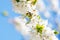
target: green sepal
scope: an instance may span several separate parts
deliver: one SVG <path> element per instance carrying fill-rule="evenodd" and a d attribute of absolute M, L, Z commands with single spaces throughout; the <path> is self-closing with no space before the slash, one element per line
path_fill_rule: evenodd
<path fill-rule="evenodd" d="M 44 27 L 45 26 L 38 24 L 36 26 L 37 33 L 38 31 L 41 35 L 42 33 L 42 29 L 43 31 Z"/>
<path fill-rule="evenodd" d="M 54 33 L 55 34 L 59 34 L 59 32 L 55 30 Z"/>
<path fill-rule="evenodd" d="M 40 16 L 38 14 L 37 18 L 40 19 Z"/>
<path fill-rule="evenodd" d="M 31 3 L 34 5 L 36 4 L 37 0 L 35 0 Z"/>
<path fill-rule="evenodd" d="M 20 0 L 16 0 L 16 2 L 20 2 Z"/>

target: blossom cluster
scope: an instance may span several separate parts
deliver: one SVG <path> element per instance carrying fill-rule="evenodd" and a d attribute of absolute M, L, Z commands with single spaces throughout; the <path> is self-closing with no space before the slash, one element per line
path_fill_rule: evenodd
<path fill-rule="evenodd" d="M 13 5 L 13 10 L 16 12 L 21 14 L 21 16 L 14 18 L 14 21 L 13 21 L 16 28 L 16 29 L 22 33 L 22 35 L 27 36 L 25 35 L 29 35 L 30 39 L 29 37 L 29 40 L 58 40 L 58 38 L 56 37 L 56 33 L 57 34 L 59 33 L 55 30 L 52 30 L 48 25 L 48 20 L 45 20 L 41 19 L 40 14 L 39 16 L 39 11 L 43 11 L 45 10 L 45 7 L 42 7 L 40 6 L 44 4 L 40 2 L 42 2 L 42 0 L 14 0 L 12 1 Z M 41 10 L 41 9 L 42 9 L 43 10 Z"/>

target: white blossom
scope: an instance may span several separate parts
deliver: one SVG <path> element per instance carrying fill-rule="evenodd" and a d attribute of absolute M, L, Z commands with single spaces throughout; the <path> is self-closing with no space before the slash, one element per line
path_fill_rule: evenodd
<path fill-rule="evenodd" d="M 13 5 L 13 9 L 16 13 L 25 14 L 27 14 L 25 13 L 29 11 L 30 12 L 34 10 L 35 9 L 35 5 L 31 5 L 31 2 L 26 2 L 28 1 L 23 0 L 19 2 L 15 2 L 17 1 L 15 0 L 12 1 Z"/>
<path fill-rule="evenodd" d="M 23 35 L 27 35 L 29 32 L 29 27 L 28 27 L 25 25 L 26 21 L 26 19 L 21 18 L 17 17 L 14 19 L 14 23 L 15 25 L 17 30 L 21 32 Z"/>
<path fill-rule="evenodd" d="M 19 1 L 13 0 L 12 3 L 13 3 L 13 7 L 14 11 L 18 13 L 23 14 L 23 16 L 14 18 L 14 21 L 13 22 L 17 30 L 21 32 L 23 36 L 29 35 L 30 36 L 29 40 L 58 40 L 58 38 L 54 35 L 57 34 L 59 33 L 51 29 L 52 28 L 48 26 L 48 20 L 45 20 L 41 19 L 40 15 L 37 13 L 39 13 L 38 10 L 41 11 L 45 11 L 45 6 L 42 0 L 17 0 Z M 49 12 L 47 12 L 46 10 L 46 14 Z M 25 19 L 28 18 L 30 20 Z M 42 6 L 43 6 L 43 7 L 42 8 Z M 50 14 L 48 14 L 48 15 L 49 15 Z M 46 15 L 45 15 L 45 16 L 46 16 Z"/>

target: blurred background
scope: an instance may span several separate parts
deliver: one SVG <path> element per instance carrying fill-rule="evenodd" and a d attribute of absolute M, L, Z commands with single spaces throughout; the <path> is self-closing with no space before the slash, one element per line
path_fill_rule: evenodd
<path fill-rule="evenodd" d="M 15 13 L 12 9 L 12 5 L 11 1 L 13 0 L 0 0 L 0 40 L 24 40 L 24 38 L 20 33 L 15 30 L 14 25 L 10 23 L 10 19 L 14 18 L 18 16 L 20 16 L 20 14 Z M 44 11 L 39 11 L 39 13 L 42 19 L 47 20 L 48 20 L 48 24 L 51 28 L 56 30 L 59 31 L 59 34 L 57 35 L 56 35 L 59 39 L 60 40 L 60 4 L 60 0 L 58 0 L 57 4 L 58 2 L 57 6 L 58 4 L 58 8 L 54 10 L 54 9 L 50 7 L 51 3 L 50 0 L 43 0 L 45 7 L 46 5 L 46 10 Z"/>

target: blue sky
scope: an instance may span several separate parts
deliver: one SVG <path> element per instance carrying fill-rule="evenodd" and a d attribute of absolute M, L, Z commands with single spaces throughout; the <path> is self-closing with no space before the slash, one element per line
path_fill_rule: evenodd
<path fill-rule="evenodd" d="M 19 16 L 19 15 L 13 12 L 12 9 L 11 0 L 0 0 L 0 40 L 23 40 L 23 36 L 18 32 L 16 31 L 13 25 L 8 22 L 9 17 L 10 18 L 14 18 L 15 16 Z M 9 15 L 8 13 L 8 17 L 3 16 L 2 13 L 4 11 L 6 11 L 4 10 L 8 11 Z"/>
<path fill-rule="evenodd" d="M 22 35 L 18 32 L 16 31 L 13 24 L 11 24 L 8 22 L 9 18 L 13 18 L 17 16 L 18 16 L 20 15 L 12 11 L 12 5 L 11 0 L 0 0 L 0 40 L 24 40 Z M 8 11 L 9 15 L 8 13 L 8 17 L 3 16 L 2 13 L 4 11 L 6 11 L 4 10 Z M 50 18 L 49 20 L 51 21 Z M 60 39 L 60 34 L 59 37 Z M 54 15 L 53 13 L 52 15 Z M 49 4 L 48 3 L 48 5 L 49 5 Z M 53 23 L 54 23 L 54 22 L 53 21 Z M 56 25 L 55 24 L 55 26 L 56 26 Z"/>

